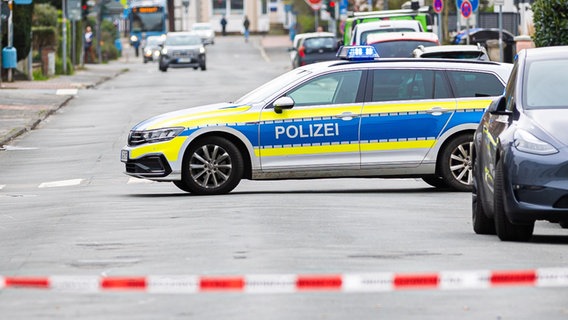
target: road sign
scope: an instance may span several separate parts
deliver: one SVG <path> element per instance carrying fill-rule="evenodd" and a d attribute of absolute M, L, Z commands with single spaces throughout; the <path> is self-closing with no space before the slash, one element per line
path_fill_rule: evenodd
<path fill-rule="evenodd" d="M 443 0 L 434 0 L 433 4 L 433 8 L 436 14 L 437 13 L 441 13 L 443 9 Z"/>
<path fill-rule="evenodd" d="M 322 5 L 322 0 L 305 0 L 306 3 L 315 11 L 321 9 Z"/>
<path fill-rule="evenodd" d="M 469 1 L 472 8 L 472 12 L 476 12 L 478 10 L 479 4 L 479 0 L 467 0 Z M 456 7 L 461 9 L 462 5 L 465 0 L 456 0 Z"/>
<path fill-rule="evenodd" d="M 77 21 L 81 20 L 82 9 L 81 6 L 81 1 L 79 0 L 67 0 L 67 7 L 66 5 L 67 13 L 67 17 L 72 21 Z"/>
<path fill-rule="evenodd" d="M 460 8 L 461 13 L 463 17 L 467 19 L 468 18 L 470 17 L 473 11 L 471 3 L 470 4 L 469 0 L 464 0 Z"/>

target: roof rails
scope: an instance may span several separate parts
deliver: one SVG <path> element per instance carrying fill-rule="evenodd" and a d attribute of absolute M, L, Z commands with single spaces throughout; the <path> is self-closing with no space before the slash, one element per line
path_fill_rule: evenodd
<path fill-rule="evenodd" d="M 374 11 L 358 12 L 351 12 L 347 15 L 350 17 L 363 17 L 378 16 L 376 17 L 389 16 L 414 14 L 425 13 L 430 13 L 430 6 L 424 6 L 416 10 L 409 9 L 387 10 Z"/>

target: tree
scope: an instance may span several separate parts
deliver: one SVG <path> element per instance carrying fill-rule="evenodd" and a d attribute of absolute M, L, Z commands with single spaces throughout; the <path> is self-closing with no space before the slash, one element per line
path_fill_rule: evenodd
<path fill-rule="evenodd" d="M 33 1 L 32 4 L 26 5 L 13 5 L 13 46 L 16 48 L 18 61 L 25 59 L 28 55 L 30 51 L 31 45 L 31 37 L 32 17 L 34 6 Z M 8 43 L 3 41 L 3 45 Z"/>
<path fill-rule="evenodd" d="M 568 45 L 568 0 L 536 0 L 532 5 L 535 33 L 533 38 L 536 47 L 553 46 Z"/>

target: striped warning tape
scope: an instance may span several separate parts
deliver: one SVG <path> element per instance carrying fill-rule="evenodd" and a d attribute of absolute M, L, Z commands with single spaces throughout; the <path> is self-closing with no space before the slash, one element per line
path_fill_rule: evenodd
<path fill-rule="evenodd" d="M 152 293 L 171 293 L 192 294 L 206 292 L 278 293 L 287 293 L 317 291 L 352 292 L 383 292 L 410 289 L 435 290 L 451 290 L 484 289 L 507 286 L 546 287 L 568 287 L 568 268 L 551 268 L 545 269 L 496 271 L 483 270 L 473 271 L 445 271 L 437 273 L 380 273 L 324 275 L 295 275 L 291 274 L 271 275 L 223 276 L 199 276 L 195 275 L 123 277 L 73 276 L 30 277 L 20 276 L 0 276 L 0 289 L 47 289 L 60 292 L 93 293 L 113 291 L 134 291 Z"/>

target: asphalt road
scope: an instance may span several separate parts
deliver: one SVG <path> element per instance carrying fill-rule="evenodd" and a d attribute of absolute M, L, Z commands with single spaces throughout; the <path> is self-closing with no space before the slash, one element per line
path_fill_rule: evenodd
<path fill-rule="evenodd" d="M 265 58 L 253 44 L 232 37 L 219 39 L 208 51 L 208 70 L 170 69 L 165 73 L 159 72 L 157 65 L 131 59 L 127 65 L 129 71 L 93 89 L 79 91 L 77 96 L 36 128 L 11 143 L 11 147 L 0 154 L 0 276 L 95 276 L 320 274 L 415 273 L 468 270 L 520 270 L 540 268 L 565 268 L 568 258 L 568 234 L 556 224 L 538 223 L 533 241 L 526 243 L 505 243 L 492 236 L 476 236 L 471 228 L 470 194 L 439 191 L 416 179 L 359 179 L 267 181 L 244 181 L 229 195 L 203 197 L 188 195 L 169 183 L 150 183 L 125 176 L 118 156 L 130 128 L 147 117 L 181 108 L 232 100 L 290 68 L 285 50 L 270 50 Z M 152 294 L 145 292 L 106 292 L 81 294 L 29 289 L 0 289 L 0 318 L 12 319 L 377 319 L 568 319 L 568 287 L 555 288 L 505 287 L 476 290 L 407 290 L 374 293 L 310 292 L 254 294 L 240 293 Z"/>

